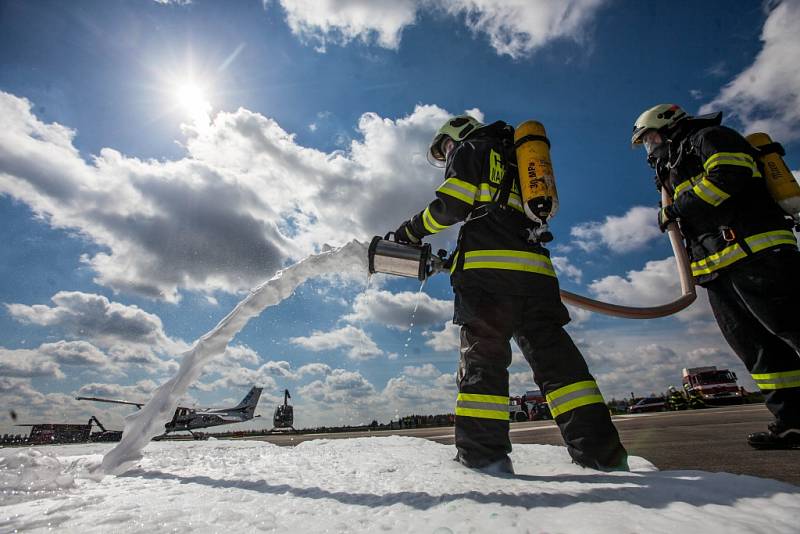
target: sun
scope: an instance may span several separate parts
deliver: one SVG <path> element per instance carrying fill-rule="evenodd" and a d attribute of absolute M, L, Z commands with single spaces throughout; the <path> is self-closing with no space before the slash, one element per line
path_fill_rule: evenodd
<path fill-rule="evenodd" d="M 176 84 L 173 95 L 176 104 L 192 117 L 198 117 L 207 115 L 211 108 L 207 93 L 202 83 L 194 81 L 186 81 L 179 84 Z"/>

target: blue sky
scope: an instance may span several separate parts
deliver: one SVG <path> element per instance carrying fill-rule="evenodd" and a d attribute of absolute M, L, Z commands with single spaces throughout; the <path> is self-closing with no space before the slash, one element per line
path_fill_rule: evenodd
<path fill-rule="evenodd" d="M 657 103 L 676 102 L 693 113 L 724 110 L 727 124 L 747 132 L 764 129 L 786 145 L 790 167 L 800 169 L 799 2 L 694 2 L 450 0 L 356 1 L 32 2 L 1 0 L 0 11 L 0 289 L 0 393 L 26 422 L 85 419 L 97 413 L 119 426 L 126 411 L 77 403 L 76 393 L 142 399 L 174 372 L 181 353 L 232 309 L 248 289 L 323 246 L 384 233 L 427 204 L 442 175 L 423 160 L 427 143 L 446 116 L 470 110 L 485 121 L 540 119 L 550 135 L 561 208 L 552 225 L 556 236 L 552 250 L 563 288 L 633 306 L 671 301 L 679 292 L 668 243 L 654 225 L 656 194 L 642 153 L 628 146 L 632 123 L 641 111 Z M 452 410 L 458 333 L 452 324 L 452 294 L 445 276 L 428 281 L 422 293 L 414 280 L 333 276 L 313 280 L 248 324 L 192 391 L 186 402 L 212 406 L 237 401 L 253 382 L 266 387 L 260 411 L 269 416 L 285 387 L 292 391 L 299 425 L 369 422 L 411 413 L 438 413 Z M 753 384 L 718 333 L 702 290 L 697 303 L 676 317 L 639 323 L 574 311 L 570 327 L 607 397 L 658 392 L 679 381 L 681 367 L 710 364 L 730 366 L 751 389 Z M 513 393 L 533 388 L 530 372 L 517 354 L 510 372 Z M 435 247 L 453 247 L 456 231 L 448 230 L 432 241 Z M 0 414 L 0 431 L 10 430 L 7 414 Z M 411 309 L 419 306 L 410 335 Z"/>

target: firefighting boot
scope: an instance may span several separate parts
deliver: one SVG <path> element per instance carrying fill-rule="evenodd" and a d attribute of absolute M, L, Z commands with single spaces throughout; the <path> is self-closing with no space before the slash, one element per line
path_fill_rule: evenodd
<path fill-rule="evenodd" d="M 800 448 L 800 428 L 796 427 L 789 427 L 777 422 L 769 423 L 767 432 L 758 432 L 750 434 L 747 439 L 749 445 L 756 449 L 764 450 L 771 449 L 787 449 Z"/>
<path fill-rule="evenodd" d="M 491 475 L 508 474 L 515 474 L 512 461 L 507 455 L 497 460 L 491 462 L 487 461 L 471 462 L 466 460 L 459 450 L 454 460 L 469 468 L 479 470 Z"/>

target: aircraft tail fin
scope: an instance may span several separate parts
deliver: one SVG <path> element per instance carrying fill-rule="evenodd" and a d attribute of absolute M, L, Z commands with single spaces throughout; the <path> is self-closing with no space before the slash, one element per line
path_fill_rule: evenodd
<path fill-rule="evenodd" d="M 235 408 L 237 410 L 241 410 L 245 411 L 252 417 L 260 398 L 263 388 L 257 387 L 252 387 L 251 389 L 244 398 Z"/>

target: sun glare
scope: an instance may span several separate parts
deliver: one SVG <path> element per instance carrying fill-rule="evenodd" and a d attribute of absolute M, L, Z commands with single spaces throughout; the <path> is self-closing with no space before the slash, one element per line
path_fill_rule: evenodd
<path fill-rule="evenodd" d="M 206 115 L 210 110 L 210 104 L 207 97 L 206 92 L 202 86 L 195 82 L 186 82 L 177 86 L 174 93 L 174 97 L 176 102 L 182 109 L 193 117 Z"/>

